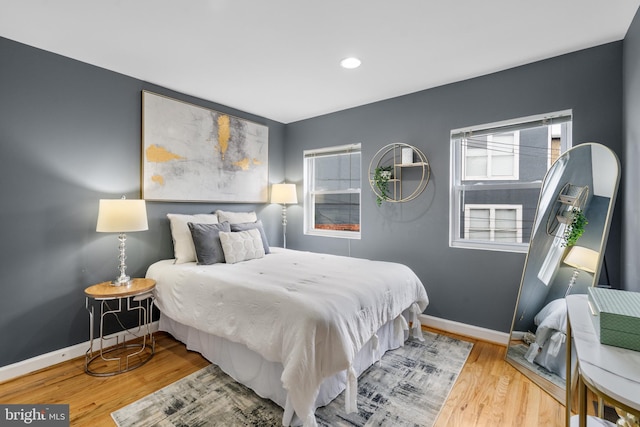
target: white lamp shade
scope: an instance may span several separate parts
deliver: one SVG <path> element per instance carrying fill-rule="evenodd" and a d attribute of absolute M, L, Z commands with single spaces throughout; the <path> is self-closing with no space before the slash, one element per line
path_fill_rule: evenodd
<path fill-rule="evenodd" d="M 145 200 L 113 199 L 101 199 L 99 202 L 99 209 L 96 232 L 116 232 L 121 233 L 148 230 L 148 226 Z"/>
<path fill-rule="evenodd" d="M 572 267 L 591 273 L 595 273 L 599 257 L 599 252 L 580 246 L 572 246 L 564 260 L 564 263 Z"/>
<path fill-rule="evenodd" d="M 296 188 L 295 184 L 289 184 L 284 183 L 280 184 L 273 184 L 271 190 L 271 203 L 286 204 L 297 204 L 297 195 Z"/>

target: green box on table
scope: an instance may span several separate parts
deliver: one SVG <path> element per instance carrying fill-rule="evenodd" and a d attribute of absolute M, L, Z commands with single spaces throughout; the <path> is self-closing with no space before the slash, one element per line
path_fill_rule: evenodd
<path fill-rule="evenodd" d="M 595 330 L 602 344 L 640 351 L 640 293 L 613 289 L 590 287 L 588 291 L 588 302 L 590 307 Z"/>

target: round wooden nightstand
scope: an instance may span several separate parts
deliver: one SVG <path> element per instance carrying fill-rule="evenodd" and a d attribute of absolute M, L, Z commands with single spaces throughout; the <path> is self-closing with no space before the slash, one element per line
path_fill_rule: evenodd
<path fill-rule="evenodd" d="M 153 291 L 156 283 L 153 279 L 135 278 L 127 286 L 115 286 L 108 282 L 104 282 L 88 287 L 84 290 L 86 299 L 86 307 L 90 316 L 90 346 L 85 355 L 85 373 L 96 376 L 110 376 L 129 371 L 139 367 L 151 359 L 155 350 L 155 341 L 150 328 L 154 298 Z M 105 336 L 105 319 L 113 316 L 122 331 Z M 137 326 L 126 328 L 121 317 L 125 313 L 137 313 Z M 94 347 L 94 322 L 96 306 L 100 317 L 99 336 L 99 344 Z"/>

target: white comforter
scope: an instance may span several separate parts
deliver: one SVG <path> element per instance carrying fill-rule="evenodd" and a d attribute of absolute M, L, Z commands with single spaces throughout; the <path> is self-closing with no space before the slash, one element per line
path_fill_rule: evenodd
<path fill-rule="evenodd" d="M 173 264 L 173 260 L 160 261 L 150 266 L 146 276 L 156 280 L 156 304 L 164 314 L 182 323 L 245 345 L 268 360 L 282 363 L 284 370 L 281 378 L 294 410 L 307 426 L 315 425 L 314 402 L 323 379 L 343 370 L 351 371 L 351 364 L 356 354 L 383 324 L 399 318 L 404 310 L 414 305 L 421 313 L 429 303 L 425 288 L 417 276 L 407 267 L 401 264 L 273 248 L 272 252 L 263 258 L 232 264 L 198 265 L 194 263 Z"/>

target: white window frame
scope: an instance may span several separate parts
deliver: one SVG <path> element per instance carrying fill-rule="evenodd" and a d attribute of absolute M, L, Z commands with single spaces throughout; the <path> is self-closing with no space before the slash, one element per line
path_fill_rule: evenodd
<path fill-rule="evenodd" d="M 464 204 L 465 225 L 465 229 L 464 231 L 465 239 L 469 239 L 471 211 L 475 209 L 490 210 L 489 221 L 489 229 L 488 229 L 490 236 L 489 241 L 495 242 L 495 233 L 497 230 L 495 222 L 496 218 L 495 217 L 496 210 L 500 209 L 505 210 L 514 210 L 516 213 L 516 224 L 522 223 L 523 206 L 518 204 Z M 516 226 L 516 243 L 522 243 L 522 229 Z"/>
<path fill-rule="evenodd" d="M 519 118 L 452 130 L 450 136 L 451 147 L 450 158 L 450 188 L 449 247 L 486 250 L 526 253 L 529 246 L 528 242 L 516 243 L 505 243 L 465 239 L 462 227 L 464 211 L 464 203 L 463 196 L 466 192 L 492 190 L 535 189 L 540 190 L 542 182 L 538 179 L 527 183 L 520 180 L 493 180 L 486 177 L 482 178 L 480 183 L 468 182 L 474 180 L 463 177 L 464 171 L 464 156 L 462 140 L 467 137 L 512 132 L 544 125 L 551 125 L 561 123 L 569 123 L 566 127 L 566 134 L 562 140 L 561 155 L 572 146 L 572 110 L 564 110 L 556 112 Z M 526 148 L 519 143 L 519 154 Z M 522 176 L 523 169 L 518 166 L 518 175 Z M 551 166 L 547 163 L 547 169 Z"/>
<path fill-rule="evenodd" d="M 487 159 L 487 175 L 467 175 L 466 172 L 467 169 L 466 162 L 468 158 L 467 151 L 469 147 L 465 145 L 461 148 L 463 149 L 462 158 L 463 165 L 462 169 L 465 173 L 464 180 L 519 180 L 519 156 L 520 132 L 516 130 L 513 132 L 504 132 L 507 133 L 513 133 L 514 135 L 513 153 L 511 154 L 512 160 L 512 167 L 513 173 L 510 175 L 492 175 L 493 166 L 492 165 L 494 157 L 502 156 L 494 153 L 497 151 L 491 148 L 497 144 L 493 140 L 493 135 L 487 135 L 487 141 L 486 155 Z"/>
<path fill-rule="evenodd" d="M 555 237 L 545 257 L 545 259 L 537 275 L 538 279 L 548 287 L 557 270 L 561 265 L 560 261 L 565 249 L 562 245 L 562 239 L 558 237 Z M 564 226 L 564 224 L 560 226 Z"/>
<path fill-rule="evenodd" d="M 318 149 L 305 150 L 303 154 L 304 194 L 304 234 L 307 235 L 353 239 L 361 239 L 362 221 L 362 201 L 361 197 L 362 177 L 362 172 L 360 174 L 360 184 L 358 188 L 350 188 L 342 190 L 333 190 L 329 191 L 317 190 L 311 188 L 314 182 L 315 171 L 313 169 L 313 164 L 310 160 L 315 157 L 344 155 L 356 152 L 360 153 L 360 171 L 362 171 L 362 162 L 361 143 L 329 147 Z M 358 217 L 359 231 L 334 230 L 320 229 L 314 227 L 315 223 L 315 195 L 328 195 L 329 194 L 357 194 L 359 199 L 359 213 Z"/>

